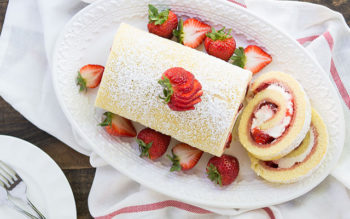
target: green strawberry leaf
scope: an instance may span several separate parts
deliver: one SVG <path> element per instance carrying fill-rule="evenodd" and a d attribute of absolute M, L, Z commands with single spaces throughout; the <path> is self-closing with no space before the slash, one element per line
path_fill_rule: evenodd
<path fill-rule="evenodd" d="M 172 156 L 168 155 L 166 156 L 172 161 L 172 165 L 170 169 L 171 172 L 176 171 L 180 171 L 182 169 L 180 164 L 180 160 L 178 156 L 172 153 Z"/>
<path fill-rule="evenodd" d="M 149 13 L 149 21 L 150 23 L 154 22 L 155 25 L 160 25 L 167 21 L 169 13 L 169 9 L 167 9 L 159 13 L 157 8 L 150 4 L 148 5 L 149 9 L 148 11 Z"/>
<path fill-rule="evenodd" d="M 229 31 L 225 31 L 225 27 L 224 27 L 218 31 L 214 30 L 216 29 L 212 27 L 212 28 L 211 32 L 209 32 L 205 35 L 215 41 L 218 40 L 225 40 L 233 37 L 230 34 L 230 32 L 233 30 L 231 29 L 227 30 Z"/>
<path fill-rule="evenodd" d="M 246 57 L 244 52 L 244 48 L 242 47 L 240 47 L 236 49 L 233 56 L 230 59 L 234 62 L 231 64 L 233 64 L 242 68 L 244 68 L 244 67 L 246 63 Z"/>
<path fill-rule="evenodd" d="M 76 79 L 76 84 L 80 86 L 79 91 L 80 92 L 85 91 L 86 93 L 87 89 L 86 84 L 86 80 L 82 77 L 80 71 L 78 71 L 78 75 Z"/>
<path fill-rule="evenodd" d="M 171 97 L 173 94 L 173 89 L 169 79 L 167 77 L 163 76 L 164 79 L 160 79 L 158 82 L 163 88 L 163 95 L 164 95 L 163 97 L 159 95 L 159 98 L 164 100 L 165 103 L 169 103 L 171 99 Z"/>
<path fill-rule="evenodd" d="M 103 122 L 102 122 L 99 124 L 98 125 L 103 127 L 106 126 L 112 126 L 112 117 L 113 113 L 109 112 L 105 112 L 103 115 L 106 117 Z"/>
<path fill-rule="evenodd" d="M 215 183 L 220 185 L 221 187 L 222 185 L 221 175 L 218 171 L 216 167 L 217 166 L 214 166 L 211 162 L 209 166 L 207 169 L 207 174 L 209 179 Z"/>
<path fill-rule="evenodd" d="M 183 44 L 184 37 L 183 26 L 183 21 L 181 18 L 180 21 L 179 21 L 177 29 L 173 30 L 173 34 L 177 39 L 178 42 L 182 44 Z"/>
<path fill-rule="evenodd" d="M 147 144 L 143 141 L 144 140 L 138 139 L 136 137 L 136 142 L 138 143 L 140 152 L 141 152 L 140 157 L 146 157 L 150 158 L 149 151 L 149 150 L 151 147 L 153 143 L 154 142 L 151 142 Z"/>

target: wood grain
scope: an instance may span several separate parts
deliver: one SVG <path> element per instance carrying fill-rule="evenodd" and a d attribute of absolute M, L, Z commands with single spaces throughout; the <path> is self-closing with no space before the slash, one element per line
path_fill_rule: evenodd
<path fill-rule="evenodd" d="M 63 170 L 72 188 L 75 198 L 78 218 L 80 219 L 92 218 L 88 210 L 87 199 L 95 173 L 95 169 L 90 166 L 88 157 L 80 154 L 45 132 L 36 127 L 27 120 L 0 97 L 0 134 L 15 136 L 30 142 L 39 147 L 51 156 Z M 347 0 L 305 0 L 308 2 L 321 4 L 327 6 L 332 9 L 341 12 L 344 16 L 348 24 L 350 24 L 350 2 Z M 2 29 L 2 25 L 4 20 L 6 9 L 8 4 L 8 0 L 0 0 L 0 32 Z"/>

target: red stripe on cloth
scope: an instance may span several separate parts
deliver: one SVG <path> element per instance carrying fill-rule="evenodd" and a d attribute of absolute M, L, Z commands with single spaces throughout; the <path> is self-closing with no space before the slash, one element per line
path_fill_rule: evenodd
<path fill-rule="evenodd" d="M 269 207 L 264 207 L 266 208 L 262 208 L 268 215 L 270 218 L 271 219 L 275 219 L 275 216 L 273 212 Z"/>
<path fill-rule="evenodd" d="M 247 6 L 246 5 L 241 3 L 234 0 L 228 0 L 228 1 L 236 4 L 245 8 L 247 8 Z"/>
<path fill-rule="evenodd" d="M 314 36 L 310 36 L 298 39 L 296 40 L 301 44 L 303 44 L 307 42 L 312 41 L 319 37 L 319 35 L 312 35 Z"/>
<path fill-rule="evenodd" d="M 329 45 L 331 52 L 333 49 L 334 41 L 332 36 L 331 35 L 329 31 L 328 31 L 324 33 L 323 34 L 324 38 L 325 38 Z"/>
<path fill-rule="evenodd" d="M 333 79 L 343 100 L 348 108 L 350 109 L 350 97 L 341 79 L 334 63 L 334 61 L 332 57 L 331 59 L 331 63 L 330 72 Z M 328 44 L 330 49 L 330 51 L 332 51 L 334 46 L 334 40 L 332 36 L 329 31 L 327 31 L 322 34 L 323 38 L 324 37 Z M 312 41 L 319 37 L 320 35 L 312 35 L 314 36 L 310 36 L 298 39 L 297 40 L 300 44 L 304 44 L 306 42 Z"/>
<path fill-rule="evenodd" d="M 208 214 L 213 213 L 209 211 L 192 205 L 177 201 L 173 200 L 168 200 L 164 201 L 150 204 L 131 206 L 125 207 L 118 210 L 105 216 L 97 217 L 95 218 L 98 219 L 110 219 L 117 215 L 127 213 L 134 213 L 138 212 L 151 211 L 161 209 L 167 207 L 174 207 L 194 213 L 201 214 Z"/>
<path fill-rule="evenodd" d="M 330 70 L 331 74 L 340 94 L 346 105 L 350 110 L 350 97 L 339 75 L 334 62 L 333 58 L 331 58 L 331 65 Z M 333 50 L 334 42 L 333 38 L 329 31 L 328 31 L 323 34 L 323 35 L 327 42 L 329 46 L 331 51 Z"/>
<path fill-rule="evenodd" d="M 345 103 L 348 108 L 350 109 L 350 97 L 338 73 L 335 65 L 334 62 L 333 57 L 331 60 L 331 64 L 330 71 L 334 81 Z"/>

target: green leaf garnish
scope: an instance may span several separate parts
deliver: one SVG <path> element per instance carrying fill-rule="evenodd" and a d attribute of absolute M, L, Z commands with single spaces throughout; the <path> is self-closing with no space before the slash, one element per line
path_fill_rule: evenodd
<path fill-rule="evenodd" d="M 177 29 L 173 30 L 173 34 L 177 39 L 178 42 L 182 44 L 183 44 L 184 37 L 183 26 L 183 21 L 181 18 L 180 21 L 179 21 Z"/>
<path fill-rule="evenodd" d="M 149 158 L 150 158 L 149 151 L 149 150 L 151 147 L 153 143 L 154 142 L 151 142 L 147 144 L 143 141 L 144 140 L 138 139 L 136 137 L 136 142 L 138 143 L 140 152 L 141 152 L 140 157 L 145 157 L 145 156 Z"/>
<path fill-rule="evenodd" d="M 103 127 L 106 126 L 112 126 L 112 117 L 113 113 L 109 112 L 105 112 L 103 115 L 106 117 L 103 122 L 102 122 L 99 124 L 98 125 Z"/>
<path fill-rule="evenodd" d="M 159 95 L 159 98 L 163 99 L 165 103 L 169 103 L 171 99 L 171 97 L 173 94 L 173 89 L 169 79 L 167 77 L 163 76 L 164 79 L 160 79 L 158 82 L 161 86 L 162 84 L 163 89 L 163 93 L 164 97 L 163 97 Z"/>
<path fill-rule="evenodd" d="M 246 63 L 246 57 L 244 52 L 244 48 L 242 47 L 240 47 L 236 49 L 233 56 L 229 59 L 233 60 L 233 61 L 232 65 L 233 64 L 242 68 L 244 68 L 244 67 Z"/>
<path fill-rule="evenodd" d="M 221 29 L 217 31 L 212 26 L 212 28 L 211 32 L 209 32 L 205 35 L 215 41 L 216 40 L 224 40 L 229 38 L 233 38 L 232 37 L 230 34 L 230 32 L 233 30 L 231 29 L 227 30 L 229 31 L 225 31 L 225 27 L 224 27 Z"/>
<path fill-rule="evenodd" d="M 76 79 L 76 84 L 80 86 L 79 91 L 80 92 L 85 91 L 86 93 L 87 89 L 86 84 L 86 80 L 82 77 L 80 71 L 78 71 L 78 75 Z"/>
<path fill-rule="evenodd" d="M 217 184 L 220 184 L 218 185 L 222 186 L 221 174 L 218 171 L 216 167 L 217 166 L 214 166 L 211 162 L 209 166 L 207 169 L 207 174 L 209 179 Z"/>
<path fill-rule="evenodd" d="M 149 8 L 148 13 L 149 11 L 149 16 L 148 16 L 150 24 L 154 22 L 155 25 L 160 25 L 164 23 L 168 18 L 169 13 L 169 9 L 167 9 L 159 13 L 157 8 L 150 4 L 148 6 Z"/>
<path fill-rule="evenodd" d="M 166 156 L 172 161 L 172 165 L 170 169 L 171 172 L 176 171 L 180 171 L 182 169 L 180 164 L 180 160 L 178 156 L 173 153 L 172 152 L 172 156 L 168 155 Z"/>

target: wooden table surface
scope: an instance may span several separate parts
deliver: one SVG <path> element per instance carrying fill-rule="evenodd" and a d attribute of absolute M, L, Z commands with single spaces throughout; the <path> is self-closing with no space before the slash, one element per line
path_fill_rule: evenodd
<path fill-rule="evenodd" d="M 39 129 L 27 120 L 4 100 L 0 96 L 0 134 L 14 136 L 23 139 L 32 143 L 39 147 L 52 157 L 61 168 L 65 174 L 73 191 L 76 203 L 78 218 L 92 218 L 88 210 L 87 201 L 88 195 L 95 173 L 95 169 L 90 166 L 89 162 L 89 158 L 75 151 L 54 137 Z M 350 1 L 346 0 L 307 0 L 307 1 L 324 5 L 329 7 L 342 13 L 347 21 L 348 25 L 350 24 Z M 1 31 L 8 3 L 8 0 L 0 0 L 0 33 Z"/>

